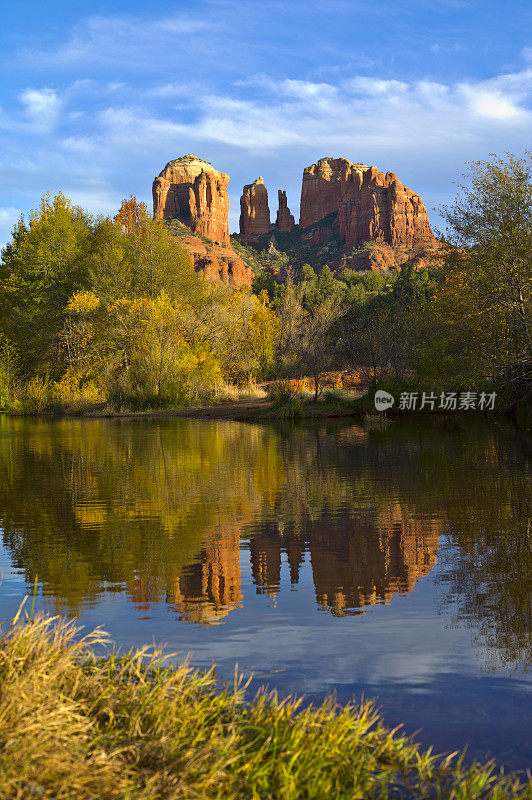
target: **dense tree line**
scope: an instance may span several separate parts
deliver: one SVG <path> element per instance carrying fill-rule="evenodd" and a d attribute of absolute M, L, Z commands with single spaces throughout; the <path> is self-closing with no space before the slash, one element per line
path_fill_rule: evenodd
<path fill-rule="evenodd" d="M 252 292 L 215 285 L 196 273 L 179 240 L 163 222 L 152 219 L 145 206 L 130 197 L 114 219 L 94 218 L 61 196 L 44 198 L 27 222 L 20 220 L 3 252 L 0 267 L 0 395 L 6 396 L 12 386 L 23 387 L 22 396 L 40 399 L 52 393 L 60 403 L 73 400 L 158 403 L 183 402 L 204 398 L 225 384 L 277 377 L 312 377 L 315 399 L 319 398 L 326 370 L 352 370 L 369 385 L 397 382 L 444 391 L 497 386 L 506 406 L 528 407 L 532 402 L 532 162 L 530 155 L 470 163 L 460 195 L 447 211 L 448 235 L 431 267 L 415 270 L 410 261 L 392 273 L 319 270 L 306 265 L 297 272 L 280 252 L 264 252 L 257 261 Z"/>
<path fill-rule="evenodd" d="M 15 228 L 11 242 L 3 250 L 0 271 L 0 333 L 4 357 L 2 371 L 4 391 L 19 382 L 21 398 L 36 406 L 80 400 L 91 402 L 111 400 L 141 404 L 190 401 L 212 393 L 225 382 L 253 378 L 267 370 L 273 360 L 278 325 L 276 315 L 264 298 L 209 282 L 196 273 L 189 257 L 162 222 L 151 218 L 145 206 L 133 198 L 124 202 L 115 219 L 91 217 L 60 194 L 53 199 L 46 195 L 27 223 L 21 219 Z"/>

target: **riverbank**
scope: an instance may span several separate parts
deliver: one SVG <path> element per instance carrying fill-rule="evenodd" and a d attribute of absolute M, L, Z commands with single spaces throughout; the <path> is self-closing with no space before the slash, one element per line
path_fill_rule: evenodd
<path fill-rule="evenodd" d="M 448 420 L 450 424 L 476 417 L 497 419 L 508 421 L 526 433 L 530 431 L 532 422 L 530 412 L 522 409 L 504 409 L 491 411 L 467 410 L 412 409 L 400 410 L 393 408 L 383 411 L 376 411 L 373 392 L 357 393 L 355 397 L 347 398 L 331 392 L 316 401 L 308 397 L 297 395 L 279 400 L 267 398 L 245 398 L 236 401 L 174 408 L 149 408 L 134 410 L 127 407 L 116 408 L 104 403 L 83 406 L 58 408 L 32 412 L 6 411 L 8 415 L 22 417 L 65 418 L 78 417 L 86 418 L 125 419 L 176 418 L 222 420 L 248 422 L 263 422 L 355 418 L 378 427 L 387 426 L 390 421 L 416 417 L 438 420 Z"/>
<path fill-rule="evenodd" d="M 0 631 L 0 798 L 54 797 L 87 800 L 94 798 L 188 798 L 238 800 L 262 798 L 289 800 L 335 798 L 453 798 L 503 800 L 532 798 L 532 784 L 496 772 L 493 765 L 474 764 L 465 770 L 457 758 L 442 759 L 426 752 L 406 737 L 385 728 L 370 703 L 340 707 L 331 700 L 302 711 L 298 700 L 279 701 L 275 694 L 260 693 L 252 702 L 245 702 L 242 683 L 222 686 L 212 670 L 206 673 L 195 672 L 185 665 L 173 667 L 158 652 L 145 648 L 122 655 L 112 652 L 100 661 L 94 652 L 109 644 L 100 630 L 82 637 L 71 622 L 54 618 L 38 617 L 30 621 L 4 624 Z"/>

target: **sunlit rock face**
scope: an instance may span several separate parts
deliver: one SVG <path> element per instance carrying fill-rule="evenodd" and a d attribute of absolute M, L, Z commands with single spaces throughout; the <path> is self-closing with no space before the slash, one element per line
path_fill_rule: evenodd
<path fill-rule="evenodd" d="M 258 177 L 254 182 L 243 187 L 243 193 L 240 200 L 241 213 L 240 216 L 240 234 L 248 241 L 253 241 L 258 237 L 270 231 L 270 212 L 268 202 L 268 193 L 262 177 Z"/>
<path fill-rule="evenodd" d="M 244 186 L 240 202 L 241 210 L 239 228 L 242 239 L 247 242 L 255 242 L 267 233 L 284 232 L 290 232 L 295 226 L 295 221 L 287 204 L 286 190 L 278 190 L 278 209 L 275 224 L 270 223 L 270 211 L 268 203 L 268 193 L 262 177 L 260 177 L 251 184 Z"/>
<path fill-rule="evenodd" d="M 228 223 L 229 199 L 227 190 L 229 176 L 217 170 L 209 163 L 191 154 L 169 161 L 153 183 L 153 210 L 155 219 L 174 220 L 179 230 L 180 244 L 187 250 L 197 271 L 203 273 L 208 279 L 225 283 L 235 288 L 251 287 L 252 271 L 235 252 L 230 243 Z"/>
<path fill-rule="evenodd" d="M 300 213 L 300 227 L 307 227 L 330 215 L 335 215 L 331 222 L 331 231 L 326 236 L 337 232 L 346 249 L 370 241 L 374 241 L 396 247 L 414 248 L 434 245 L 435 239 L 431 231 L 426 209 L 420 196 L 403 185 L 393 172 L 382 173 L 376 167 L 352 162 L 344 158 L 335 159 L 326 157 L 305 169 L 303 174 Z"/>
<path fill-rule="evenodd" d="M 187 251 L 192 259 L 196 271 L 201 272 L 207 279 L 224 283 L 234 288 L 251 287 L 252 279 L 252 272 L 250 268 L 233 249 L 230 243 L 226 245 L 210 242 L 199 236 L 191 233 L 188 235 L 181 235 L 179 239 L 180 243 Z"/>
<path fill-rule="evenodd" d="M 229 245 L 228 213 L 229 209 L 229 199 L 227 190 L 229 176 L 217 170 L 209 163 L 189 153 L 177 159 L 170 161 L 155 179 L 153 185 L 153 199 L 154 217 L 160 219 L 171 219 L 176 218 L 189 227 L 194 234 L 206 237 L 217 244 Z"/>

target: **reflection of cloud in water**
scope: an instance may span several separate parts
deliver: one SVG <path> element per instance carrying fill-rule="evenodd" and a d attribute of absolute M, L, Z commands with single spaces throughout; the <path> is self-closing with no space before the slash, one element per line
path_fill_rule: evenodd
<path fill-rule="evenodd" d="M 314 592 L 305 601 L 335 617 L 350 616 L 409 592 L 436 564 L 439 534 L 445 529 L 454 540 L 453 562 L 446 567 L 452 594 L 463 598 L 458 612 L 484 632 L 485 649 L 501 643 L 507 660 L 527 653 L 531 606 L 522 580 L 531 562 L 521 535 L 530 519 L 530 485 L 514 440 L 482 427 L 459 432 L 394 424 L 387 432 L 367 431 L 356 425 L 313 425 L 280 429 L 239 423 L 174 420 L 68 420 L 57 422 L 1 419 L 0 424 L 0 473 L 6 477 L 0 489 L 0 519 L 5 547 L 30 584 L 38 574 L 46 601 L 57 611 L 77 612 L 121 591 L 140 610 L 157 603 L 174 610 L 179 618 L 204 624 L 225 623 L 250 602 L 240 573 L 248 558 L 255 592 L 279 603 L 283 575 L 300 594 L 302 563 L 308 566 Z M 488 603 L 477 590 L 482 583 L 489 588 Z"/>

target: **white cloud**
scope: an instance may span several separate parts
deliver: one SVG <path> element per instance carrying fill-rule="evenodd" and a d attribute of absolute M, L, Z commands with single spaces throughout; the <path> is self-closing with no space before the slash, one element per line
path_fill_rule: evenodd
<path fill-rule="evenodd" d="M 37 129 L 45 132 L 50 130 L 56 125 L 61 107 L 62 103 L 55 90 L 48 88 L 36 89 L 28 88 L 21 94 L 19 99 L 25 107 L 26 115 L 32 122 Z"/>
<path fill-rule="evenodd" d="M 185 97 L 198 94 L 198 93 L 207 91 L 207 86 L 196 81 L 190 81 L 181 83 L 168 83 L 154 86 L 144 92 L 146 97 L 160 98 Z"/>
<path fill-rule="evenodd" d="M 25 50 L 22 54 L 23 58 L 44 65 L 109 64 L 115 67 L 119 64 L 132 65 L 146 64 L 146 59 L 151 56 L 160 58 L 161 54 L 167 52 L 172 44 L 179 50 L 185 40 L 205 29 L 208 23 L 202 19 L 184 15 L 176 15 L 168 18 L 152 19 L 142 19 L 132 16 L 122 16 L 108 17 L 95 15 L 84 20 L 77 25 L 70 39 L 61 47 L 49 51 Z"/>
<path fill-rule="evenodd" d="M 201 92 L 189 98 L 188 114 L 154 113 L 147 107 L 109 107 L 100 114 L 99 121 L 108 140 L 134 151 L 140 146 L 163 147 L 184 138 L 203 143 L 218 143 L 244 150 L 270 151 L 278 148 L 319 146 L 324 152 L 335 149 L 348 155 L 355 150 L 378 154 L 387 148 L 432 153 L 461 141 L 476 140 L 482 148 L 496 136 L 498 125 L 503 125 L 500 135 L 507 135 L 508 125 L 523 133 L 532 121 L 530 102 L 532 95 L 531 73 L 527 71 L 497 77 L 488 81 L 447 85 L 429 81 L 407 82 L 377 78 L 357 77 L 338 85 L 288 79 L 277 81 L 261 75 L 238 83 L 230 96 Z M 263 95 L 245 99 L 239 95 L 239 89 L 252 84 L 264 89 Z M 486 118 L 493 124 L 486 129 Z"/>
<path fill-rule="evenodd" d="M 316 82 L 305 80 L 286 79 L 282 80 L 275 80 L 266 75 L 257 75 L 245 80 L 236 80 L 233 85 L 237 87 L 255 86 L 265 89 L 274 94 L 280 96 L 290 97 L 302 100 L 311 100 L 326 99 L 335 95 L 337 91 L 337 87 L 332 84 L 324 82 Z"/>
<path fill-rule="evenodd" d="M 60 141 L 60 146 L 66 150 L 73 153 L 84 154 L 94 153 L 98 148 L 98 144 L 95 140 L 85 136 L 70 136 Z"/>
<path fill-rule="evenodd" d="M 480 116 L 500 120 L 516 118 L 524 112 L 518 108 L 511 101 L 501 96 L 496 93 L 483 90 L 477 91 L 474 90 L 465 92 L 468 96 L 471 110 Z"/>
<path fill-rule="evenodd" d="M 389 97 L 393 95 L 402 94 L 408 90 L 408 84 L 397 80 L 385 80 L 377 78 L 367 77 L 358 77 L 346 82 L 345 87 L 359 93 L 370 95 L 385 96 Z"/>

